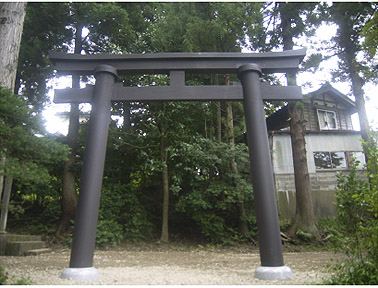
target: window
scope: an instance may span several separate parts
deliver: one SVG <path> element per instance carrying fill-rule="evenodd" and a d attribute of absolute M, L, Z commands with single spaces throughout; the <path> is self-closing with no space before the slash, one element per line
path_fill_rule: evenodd
<path fill-rule="evenodd" d="M 343 169 L 347 168 L 347 165 L 346 156 L 345 152 L 314 152 L 314 158 L 316 169 Z"/>
<path fill-rule="evenodd" d="M 322 110 L 318 109 L 317 111 L 318 115 L 319 125 L 321 130 L 329 130 L 338 129 L 337 122 L 336 114 L 334 111 Z"/>

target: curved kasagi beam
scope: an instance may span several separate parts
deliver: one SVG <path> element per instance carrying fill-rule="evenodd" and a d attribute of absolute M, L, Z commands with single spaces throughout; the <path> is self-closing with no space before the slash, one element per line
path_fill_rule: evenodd
<path fill-rule="evenodd" d="M 277 73 L 292 72 L 296 70 L 306 54 L 306 48 L 296 50 L 289 50 L 281 52 L 253 53 L 225 52 L 173 53 L 130 54 L 117 55 L 103 54 L 88 55 L 68 54 L 60 52 L 50 52 L 49 56 L 59 74 L 69 74 L 73 73 L 88 74 L 92 74 L 94 69 L 101 64 L 107 64 L 114 67 L 119 75 L 128 74 L 155 74 L 168 73 L 173 70 L 179 70 L 194 73 L 225 73 L 236 74 L 240 66 L 250 63 L 259 65 L 263 73 Z"/>

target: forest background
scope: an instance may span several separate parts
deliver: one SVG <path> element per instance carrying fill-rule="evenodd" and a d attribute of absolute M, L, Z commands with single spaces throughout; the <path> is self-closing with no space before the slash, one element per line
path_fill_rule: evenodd
<path fill-rule="evenodd" d="M 243 48 L 256 52 L 264 52 L 285 49 L 285 39 L 290 38 L 301 46 L 304 38 L 313 35 L 321 23 L 334 23 L 337 27 L 336 35 L 309 53 L 300 69 L 313 74 L 319 69 L 321 62 L 331 57 L 338 57 L 338 66 L 333 73 L 334 81 L 348 81 L 359 108 L 365 109 L 362 87 L 367 83 L 376 81 L 377 5 L 369 2 L 327 3 L 197 2 L 182 3 L 116 2 L 45 3 L 31 2 L 26 5 L 26 10 L 14 93 L 1 89 L 1 144 L 4 162 L 5 187 L 11 188 L 11 200 L 9 210 L 8 231 L 48 235 L 57 240 L 70 241 L 76 209 L 87 123 L 81 116 L 81 107 L 75 104 L 70 105 L 69 130 L 66 136 L 47 133 L 41 116 L 48 102 L 49 81 L 55 76 L 48 54 L 49 50 L 89 54 L 102 53 L 214 52 L 240 52 Z M 184 239 L 220 244 L 228 244 L 256 239 L 256 224 L 245 134 L 243 106 L 238 102 L 125 102 L 113 103 L 105 168 L 96 244 L 104 246 L 125 241 Z M 235 75 L 187 75 L 186 85 L 230 85 L 232 81 L 238 81 Z M 124 77 L 119 80 L 127 86 L 169 85 L 168 75 L 140 75 L 131 77 Z M 72 79 L 72 87 L 79 87 L 93 80 L 74 75 Z M 272 77 L 264 76 L 264 80 L 274 85 L 283 85 L 282 76 Z M 285 103 L 265 103 L 268 116 Z M 367 131 L 365 119 L 360 119 L 362 132 Z M 285 29 L 288 20 L 290 30 Z"/>

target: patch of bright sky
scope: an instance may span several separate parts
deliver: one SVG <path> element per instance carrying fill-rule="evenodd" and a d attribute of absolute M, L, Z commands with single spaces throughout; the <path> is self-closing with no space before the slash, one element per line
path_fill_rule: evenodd
<path fill-rule="evenodd" d="M 53 101 L 54 93 L 54 89 L 61 89 L 70 88 L 72 82 L 70 77 L 58 77 L 60 78 L 55 78 L 49 81 L 49 83 L 51 88 L 48 94 L 51 102 L 46 106 L 44 112 L 43 110 L 43 115 L 46 120 L 46 128 L 48 132 L 53 134 L 58 133 L 65 135 L 67 135 L 68 131 L 68 120 L 61 116 L 64 112 L 70 111 L 70 104 L 55 104 Z"/>

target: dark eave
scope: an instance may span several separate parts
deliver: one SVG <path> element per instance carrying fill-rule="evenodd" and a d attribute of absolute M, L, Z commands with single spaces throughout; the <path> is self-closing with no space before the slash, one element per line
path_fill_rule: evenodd
<path fill-rule="evenodd" d="M 69 54 L 58 52 L 50 52 L 49 57 L 54 64 L 57 71 L 62 74 L 71 74 L 74 72 L 82 74 L 91 74 L 96 67 L 103 64 L 112 65 L 116 70 L 119 75 L 126 74 L 135 74 L 139 73 L 148 74 L 150 73 L 155 74 L 166 73 L 172 70 L 177 70 L 195 73 L 237 73 L 239 67 L 245 64 L 252 63 L 259 65 L 264 73 L 269 73 L 292 72 L 297 70 L 299 65 L 306 53 L 306 49 L 299 49 L 280 52 L 254 53 L 220 52 L 180 53 L 129 54 L 117 55 L 106 55 L 102 54 L 94 55 L 89 55 Z"/>
<path fill-rule="evenodd" d="M 327 83 L 324 85 L 319 89 L 315 91 L 310 93 L 306 96 L 304 97 L 308 97 L 311 99 L 319 95 L 323 94 L 327 94 L 333 98 L 338 102 L 340 102 L 346 106 L 348 111 L 349 110 L 355 110 L 356 105 L 355 102 L 345 95 L 333 87 L 332 86 L 331 84 Z"/>
<path fill-rule="evenodd" d="M 346 109 L 350 115 L 357 112 L 356 106 L 355 102 L 336 89 L 332 87 L 328 82 L 319 89 L 304 96 L 304 99 L 311 99 L 317 96 L 322 94 L 326 94 L 333 98 L 336 102 L 341 103 L 346 107 Z M 266 119 L 268 131 L 276 131 L 290 126 L 289 119 L 288 107 L 286 105 Z"/>

